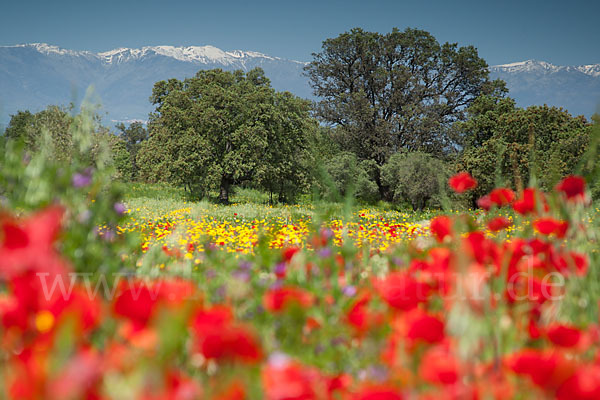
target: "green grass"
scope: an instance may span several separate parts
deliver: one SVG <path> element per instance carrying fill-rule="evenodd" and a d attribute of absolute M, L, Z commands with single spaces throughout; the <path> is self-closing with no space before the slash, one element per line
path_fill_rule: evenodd
<path fill-rule="evenodd" d="M 188 215 L 193 218 L 235 219 L 236 215 L 247 220 L 268 218 L 286 221 L 295 221 L 309 217 L 314 220 L 324 220 L 341 219 L 346 220 L 358 218 L 363 210 L 376 212 L 385 219 L 400 218 L 410 222 L 414 222 L 428 220 L 442 212 L 439 210 L 429 210 L 417 211 L 398 209 L 392 203 L 380 202 L 376 205 L 357 204 L 353 202 L 341 203 L 321 201 L 310 203 L 307 199 L 297 204 L 279 204 L 269 205 L 269 198 L 268 193 L 246 188 L 237 188 L 231 195 L 229 205 L 219 205 L 215 201 L 194 199 L 182 189 L 165 184 L 123 183 L 124 201 L 131 211 L 131 215 L 136 218 L 159 218 L 174 210 L 189 209 Z"/>

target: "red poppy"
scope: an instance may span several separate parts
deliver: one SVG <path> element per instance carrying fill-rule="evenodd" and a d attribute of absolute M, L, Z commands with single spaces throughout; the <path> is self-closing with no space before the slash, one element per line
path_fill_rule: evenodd
<path fill-rule="evenodd" d="M 295 305 L 299 306 L 302 308 L 306 308 L 311 306 L 313 302 L 313 295 L 305 290 L 290 286 L 285 286 L 280 288 L 272 289 L 266 292 L 263 298 L 263 304 L 268 311 L 275 312 L 280 312 L 285 310 L 289 307 Z"/>
<path fill-rule="evenodd" d="M 512 223 L 508 218 L 501 216 L 494 218 L 487 223 L 488 228 L 492 231 L 495 232 L 505 229 L 512 225 Z"/>
<path fill-rule="evenodd" d="M 419 281 L 405 272 L 393 272 L 387 276 L 384 280 L 376 282 L 376 288 L 379 294 L 390 307 L 405 311 L 413 310 L 419 303 L 427 302 L 430 292 L 430 288 L 428 284 Z"/>
<path fill-rule="evenodd" d="M 430 348 L 423 356 L 419 368 L 419 375 L 426 381 L 430 383 L 445 385 L 452 385 L 459 381 L 461 367 L 457 359 L 451 354 L 449 350 L 440 345 Z"/>
<path fill-rule="evenodd" d="M 540 192 L 533 188 L 525 188 L 518 199 L 513 202 L 512 206 L 514 210 L 518 213 L 522 215 L 533 214 L 537 213 L 538 209 L 538 202 L 542 202 L 544 208 L 547 212 L 548 207 L 545 200 L 543 193 Z"/>
<path fill-rule="evenodd" d="M 446 237 L 452 237 L 452 221 L 449 217 L 445 216 L 438 216 L 430 221 L 430 231 L 439 243 L 443 242 Z"/>
<path fill-rule="evenodd" d="M 489 211 L 491 208 L 493 204 L 491 200 L 490 195 L 489 194 L 483 196 L 477 200 L 477 204 L 479 208 L 486 210 L 484 211 Z"/>
<path fill-rule="evenodd" d="M 59 233 L 62 217 L 64 212 L 62 208 L 57 206 L 52 206 L 27 218 L 18 220 L 10 217 L 0 217 L 0 278 L 9 279 L 13 276 L 27 270 L 34 270 L 55 275 L 65 273 L 68 269 L 66 265 L 60 258 L 54 247 L 54 243 Z"/>
<path fill-rule="evenodd" d="M 462 172 L 455 175 L 449 179 L 449 185 L 454 191 L 458 193 L 462 193 L 471 189 L 475 188 L 477 185 L 477 181 L 467 172 Z"/>
<path fill-rule="evenodd" d="M 489 193 L 491 204 L 495 204 L 499 207 L 502 207 L 511 203 L 512 203 L 515 197 L 515 193 L 511 189 L 507 188 L 496 188 Z"/>
<path fill-rule="evenodd" d="M 316 368 L 306 367 L 296 362 L 285 359 L 277 359 L 266 365 L 263 369 L 261 375 L 265 398 L 268 400 L 305 400 L 318 399 L 321 393 L 326 393 L 327 389 L 327 383 Z"/>
<path fill-rule="evenodd" d="M 565 178 L 558 183 L 555 188 L 557 191 L 561 192 L 566 196 L 568 200 L 572 201 L 576 200 L 580 200 L 584 198 L 585 194 L 586 183 L 584 177 L 571 175 Z"/>
<path fill-rule="evenodd" d="M 533 224 L 534 228 L 539 232 L 544 235 L 549 235 L 553 234 L 559 238 L 564 238 L 569 227 L 569 223 L 567 221 L 557 220 L 553 218 L 541 218 L 534 221 Z"/>
<path fill-rule="evenodd" d="M 296 246 L 289 246 L 291 247 L 286 247 L 282 252 L 283 260 L 287 261 L 285 262 L 290 262 L 294 255 L 300 251 L 300 248 Z"/>
<path fill-rule="evenodd" d="M 66 297 L 61 295 L 57 295 L 49 309 L 54 316 L 55 320 L 59 320 L 63 316 L 67 318 L 74 316 L 79 329 L 83 332 L 89 332 L 96 328 L 100 322 L 102 305 L 99 298 L 91 296 L 87 290 L 79 286 L 75 286 L 70 295 Z"/>
<path fill-rule="evenodd" d="M 559 387 L 556 393 L 556 398 L 559 400 L 594 400 L 600 398 L 600 366 L 596 365 L 585 365 L 581 367 Z"/>
<path fill-rule="evenodd" d="M 555 352 L 530 349 L 524 349 L 506 358 L 506 365 L 515 373 L 529 377 L 533 383 L 542 388 L 549 389 L 556 388 L 570 376 L 572 365 L 559 354 Z"/>
<path fill-rule="evenodd" d="M 404 398 L 401 393 L 399 389 L 394 387 L 394 386 L 382 384 L 375 385 L 371 384 L 365 384 L 352 396 L 352 400 L 401 400 Z"/>
<path fill-rule="evenodd" d="M 572 272 L 579 276 L 584 276 L 587 272 L 589 265 L 589 261 L 587 255 L 579 253 L 572 251 L 568 252 L 555 254 L 551 257 L 552 265 L 561 273 L 566 275 Z"/>
<path fill-rule="evenodd" d="M 369 326 L 369 312 L 367 307 L 370 300 L 370 296 L 368 293 L 364 293 L 355 301 L 348 311 L 346 315 L 346 321 L 358 331 L 361 332 L 368 330 Z"/>
<path fill-rule="evenodd" d="M 240 325 L 232 324 L 219 327 L 213 327 L 203 332 L 196 330 L 198 340 L 197 344 L 197 348 L 206 359 L 227 360 L 239 360 L 245 362 L 256 362 L 261 359 L 262 353 L 258 342 L 253 334 L 246 328 Z"/>
<path fill-rule="evenodd" d="M 242 325 L 235 323 L 231 309 L 225 306 L 217 305 L 210 308 L 201 310 L 197 312 L 192 321 L 192 328 L 195 333 L 196 341 L 196 348 L 206 359 L 225 360 L 239 360 L 245 362 L 258 362 L 262 357 L 262 352 L 257 340 L 252 332 Z"/>
<path fill-rule="evenodd" d="M 556 345 L 562 347 L 572 347 L 577 346 L 581 339 L 582 335 L 581 331 L 574 327 L 568 325 L 560 324 L 555 324 L 547 329 L 547 335 L 549 340 Z"/>
<path fill-rule="evenodd" d="M 122 317 L 128 318 L 133 324 L 135 330 L 141 329 L 147 325 L 154 312 L 155 306 L 158 301 L 159 293 L 153 286 L 151 291 L 149 284 L 143 281 L 138 280 L 134 282 L 130 281 L 121 283 L 122 291 L 115 300 L 113 307 L 115 314 Z"/>
<path fill-rule="evenodd" d="M 420 311 L 416 311 L 406 317 L 408 326 L 407 335 L 406 333 L 407 338 L 413 341 L 421 341 L 432 344 L 441 342 L 445 337 L 444 328 L 444 322 L 436 316 Z"/>

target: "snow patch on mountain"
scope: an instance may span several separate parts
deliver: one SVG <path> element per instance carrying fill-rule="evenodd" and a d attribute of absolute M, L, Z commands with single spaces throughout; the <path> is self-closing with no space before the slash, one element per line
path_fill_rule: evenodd
<path fill-rule="evenodd" d="M 558 66 L 547 62 L 534 60 L 527 60 L 524 61 L 498 65 L 492 66 L 490 67 L 491 71 L 499 72 L 512 73 L 537 72 L 548 74 L 564 71 L 569 72 L 576 71 L 594 77 L 600 77 L 600 64 L 595 64 L 575 66 Z"/>
<path fill-rule="evenodd" d="M 259 52 L 238 50 L 230 51 L 225 51 L 213 46 L 171 46 L 167 45 L 153 46 L 146 46 L 139 49 L 133 48 L 118 48 L 104 52 L 96 53 L 85 51 L 76 51 L 64 49 L 57 46 L 51 45 L 44 43 L 33 43 L 31 44 L 22 44 L 14 46 L 1 46 L 4 47 L 29 47 L 43 54 L 48 55 L 53 54 L 63 56 L 79 56 L 94 57 L 99 59 L 106 64 L 118 64 L 138 60 L 145 57 L 157 55 L 172 58 L 180 61 L 207 64 L 216 64 L 226 66 L 232 66 L 241 63 L 243 65 L 245 60 L 250 60 L 289 61 L 303 65 L 307 63 L 291 60 L 286 60 L 276 57 L 272 57 Z"/>

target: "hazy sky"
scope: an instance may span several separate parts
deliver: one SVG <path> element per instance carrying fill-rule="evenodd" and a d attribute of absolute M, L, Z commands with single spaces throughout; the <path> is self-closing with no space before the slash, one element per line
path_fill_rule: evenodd
<path fill-rule="evenodd" d="M 533 59 L 564 65 L 600 63 L 600 0 L 495 1 L 445 0 L 367 0 L 363 1 L 341 0 L 254 0 L 236 1 L 148 0 L 0 0 L 0 45 L 42 42 L 76 50 L 104 51 L 120 47 L 141 47 L 147 45 L 212 45 L 225 50 L 253 50 L 276 56 L 304 61 L 312 60 L 311 53 L 319 51 L 322 41 L 355 27 L 385 33 L 396 27 L 402 29 L 413 27 L 429 31 L 441 42 L 457 42 L 461 45 L 473 44 L 490 65 Z"/>

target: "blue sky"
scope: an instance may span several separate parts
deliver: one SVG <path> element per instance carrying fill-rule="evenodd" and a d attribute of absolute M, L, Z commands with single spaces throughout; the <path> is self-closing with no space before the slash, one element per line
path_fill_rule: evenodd
<path fill-rule="evenodd" d="M 0 0 L 0 45 L 36 42 L 44 42 L 75 50 L 104 51 L 119 47 L 140 47 L 146 45 L 213 45 L 224 50 L 253 50 L 276 56 L 310 62 L 312 52 L 319 51 L 322 41 L 357 26 L 371 31 L 388 32 L 393 28 L 415 27 L 429 31 L 441 42 L 457 42 L 461 45 L 473 44 L 490 65 L 533 59 L 564 65 L 600 63 L 600 0 L 555 1 L 469 0 L 370 0 L 361 1 L 319 0 L 212 1 L 174 0 Z"/>

